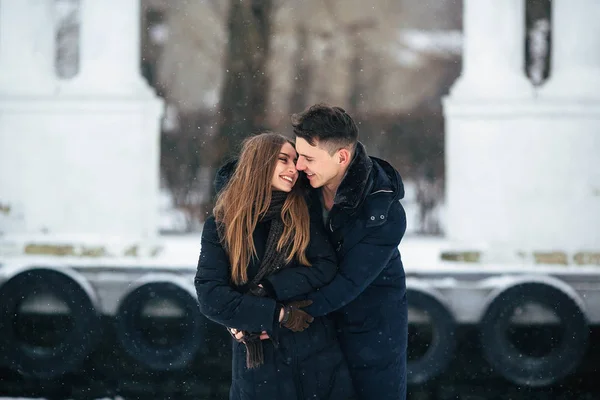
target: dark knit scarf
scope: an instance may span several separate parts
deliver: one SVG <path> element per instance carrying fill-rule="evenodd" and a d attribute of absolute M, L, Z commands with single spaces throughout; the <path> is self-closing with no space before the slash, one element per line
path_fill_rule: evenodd
<path fill-rule="evenodd" d="M 257 286 L 263 279 L 281 268 L 285 266 L 285 260 L 291 249 L 291 242 L 287 243 L 281 251 L 277 251 L 277 245 L 284 231 L 284 226 L 281 217 L 281 211 L 284 203 L 287 197 L 287 192 L 273 191 L 270 205 L 267 211 L 261 216 L 260 221 L 265 222 L 270 221 L 270 226 L 268 235 L 264 255 L 257 273 L 250 283 L 250 293 L 256 295 L 252 288 Z M 260 333 L 254 333 L 244 332 L 244 341 L 247 351 L 247 367 L 250 369 L 260 367 L 264 362 L 264 357 L 262 343 L 260 337 Z"/>

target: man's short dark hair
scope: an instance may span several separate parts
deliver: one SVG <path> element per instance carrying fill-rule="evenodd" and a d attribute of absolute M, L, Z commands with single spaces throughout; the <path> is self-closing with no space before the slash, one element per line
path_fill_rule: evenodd
<path fill-rule="evenodd" d="M 293 130 L 296 136 L 305 140 L 314 147 L 318 143 L 332 154 L 336 151 L 342 148 L 347 148 L 353 152 L 358 140 L 358 128 L 351 116 L 347 114 L 343 108 L 321 103 L 311 106 L 301 113 L 293 114 L 291 119 Z"/>

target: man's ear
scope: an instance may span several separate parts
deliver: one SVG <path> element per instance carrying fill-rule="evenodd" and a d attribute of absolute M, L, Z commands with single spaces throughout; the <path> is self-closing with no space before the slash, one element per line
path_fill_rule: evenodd
<path fill-rule="evenodd" d="M 343 148 L 338 151 L 337 158 L 338 158 L 337 162 L 343 166 L 345 166 L 349 164 L 351 160 L 351 154 L 349 150 L 345 148 Z"/>

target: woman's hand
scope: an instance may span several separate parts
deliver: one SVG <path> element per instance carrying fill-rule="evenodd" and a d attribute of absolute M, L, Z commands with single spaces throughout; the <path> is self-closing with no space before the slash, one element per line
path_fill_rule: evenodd
<path fill-rule="evenodd" d="M 236 329 L 234 328 L 227 328 L 231 335 L 240 343 L 244 343 L 244 332 Z M 263 331 L 260 336 L 260 340 L 265 340 L 270 338 L 266 331 Z"/>
<path fill-rule="evenodd" d="M 268 295 L 262 284 L 249 283 L 248 288 L 248 293 L 249 293 L 255 296 L 262 297 L 268 297 Z"/>

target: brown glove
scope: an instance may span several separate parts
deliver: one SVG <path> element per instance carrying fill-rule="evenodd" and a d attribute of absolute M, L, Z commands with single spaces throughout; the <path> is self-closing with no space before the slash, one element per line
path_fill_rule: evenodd
<path fill-rule="evenodd" d="M 306 307 L 312 304 L 312 300 L 303 300 L 301 301 L 292 302 L 288 304 L 283 306 L 284 312 L 283 318 L 280 323 L 283 326 L 295 332 L 300 332 L 304 330 L 309 327 L 310 323 L 313 323 L 314 318 L 300 308 Z"/>

